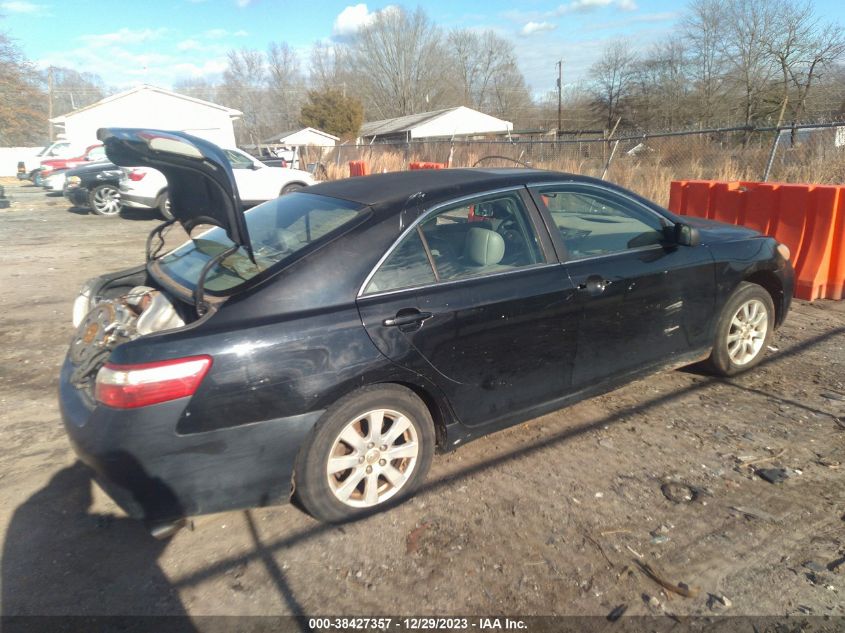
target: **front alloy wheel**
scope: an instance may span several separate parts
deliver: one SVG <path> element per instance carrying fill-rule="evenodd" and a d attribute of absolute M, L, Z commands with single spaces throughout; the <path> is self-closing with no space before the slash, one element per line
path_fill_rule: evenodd
<path fill-rule="evenodd" d="M 758 299 L 750 299 L 741 305 L 732 318 L 727 338 L 728 353 L 733 363 L 738 366 L 746 365 L 754 359 L 760 353 L 768 331 L 768 312 L 766 306 Z"/>
<path fill-rule="evenodd" d="M 435 442 L 434 425 L 428 408 L 413 392 L 399 385 L 384 384 L 366 387 L 342 398 L 327 410 L 302 448 L 296 462 L 294 477 L 294 492 L 301 505 L 314 517 L 327 522 L 338 522 L 361 517 L 394 504 L 411 495 L 423 481 L 432 461 Z"/>
<path fill-rule="evenodd" d="M 113 186 L 104 184 L 96 187 L 89 193 L 89 203 L 92 210 L 97 215 L 108 217 L 118 216 L 122 208 L 118 189 Z"/>
<path fill-rule="evenodd" d="M 761 361 L 773 331 L 775 323 L 775 309 L 772 297 L 766 289 L 754 283 L 742 282 L 727 301 L 721 313 L 716 329 L 716 337 L 711 355 L 707 362 L 711 371 L 724 376 L 732 376 L 752 367 Z"/>

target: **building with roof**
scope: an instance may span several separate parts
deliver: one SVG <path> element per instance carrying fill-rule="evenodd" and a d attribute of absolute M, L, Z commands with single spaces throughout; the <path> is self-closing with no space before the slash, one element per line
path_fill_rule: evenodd
<path fill-rule="evenodd" d="M 310 127 L 301 128 L 299 129 L 282 132 L 272 135 L 261 143 L 267 145 L 296 146 L 335 146 L 340 139 L 337 137 L 326 132 Z"/>
<path fill-rule="evenodd" d="M 243 116 L 241 111 L 149 85 L 143 85 L 105 98 L 95 103 L 50 120 L 68 140 L 78 144 L 96 142 L 96 131 L 102 127 L 140 127 L 187 132 L 225 147 L 235 147 L 233 121 Z"/>
<path fill-rule="evenodd" d="M 463 106 L 364 123 L 359 133 L 359 143 L 388 142 L 408 141 L 418 139 L 454 138 L 470 138 L 509 134 L 513 128 L 512 123 Z"/>

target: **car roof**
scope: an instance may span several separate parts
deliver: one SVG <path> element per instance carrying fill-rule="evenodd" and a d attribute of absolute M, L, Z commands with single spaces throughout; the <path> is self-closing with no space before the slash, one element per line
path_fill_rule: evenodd
<path fill-rule="evenodd" d="M 530 184 L 565 180 L 579 182 L 597 182 L 592 178 L 566 173 L 523 168 L 459 168 L 455 169 L 427 169 L 395 172 L 324 182 L 308 187 L 307 192 L 346 200 L 365 205 L 381 207 L 402 204 L 412 195 L 423 191 L 427 204 L 445 199 L 469 195 L 493 189 Z"/>

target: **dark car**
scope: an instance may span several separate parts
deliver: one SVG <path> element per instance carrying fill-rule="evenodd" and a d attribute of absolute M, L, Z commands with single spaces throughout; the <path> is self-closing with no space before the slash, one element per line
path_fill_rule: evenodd
<path fill-rule="evenodd" d="M 74 307 L 77 330 L 61 372 L 61 407 L 67 432 L 80 458 L 94 469 L 103 486 L 130 515 L 159 524 L 196 514 L 286 502 L 293 494 L 312 515 L 326 521 L 345 521 L 408 497 L 423 481 L 436 448 L 444 450 L 608 390 L 649 373 L 705 360 L 715 372 L 731 375 L 758 363 L 774 330 L 786 317 L 794 284 L 788 249 L 749 229 L 680 217 L 611 183 L 569 174 L 525 169 L 449 169 L 382 174 L 318 184 L 241 212 L 231 168 L 218 147 L 187 135 L 147 130 L 101 130 L 110 159 L 119 165 L 145 164 L 166 173 L 175 217 L 189 233 L 199 225 L 217 225 L 164 255 L 155 230 L 148 241 L 147 264 L 89 281 Z"/>
<path fill-rule="evenodd" d="M 119 186 L 122 170 L 112 162 L 104 161 L 77 167 L 66 172 L 63 193 L 64 197 L 74 205 L 80 207 L 89 208 L 97 215 L 108 217 L 114 217 L 119 215 L 122 208 L 120 199 Z"/>

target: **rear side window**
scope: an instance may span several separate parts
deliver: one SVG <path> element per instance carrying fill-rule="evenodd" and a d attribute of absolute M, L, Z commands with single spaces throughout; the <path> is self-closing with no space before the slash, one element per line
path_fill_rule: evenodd
<path fill-rule="evenodd" d="M 209 270 L 204 288 L 211 293 L 220 293 L 232 289 L 313 244 L 329 238 L 366 211 L 360 204 L 304 192 L 293 192 L 257 206 L 244 213 L 255 258 L 254 264 L 242 247 Z M 216 227 L 188 241 L 156 262 L 163 272 L 187 288 L 193 289 L 205 264 L 215 256 L 233 245 L 223 229 Z"/>
<path fill-rule="evenodd" d="M 485 196 L 443 208 L 421 223 L 398 245 L 378 269 L 364 290 L 365 294 L 419 286 L 431 283 L 505 272 L 543 262 L 538 237 L 520 196 L 515 191 Z"/>

